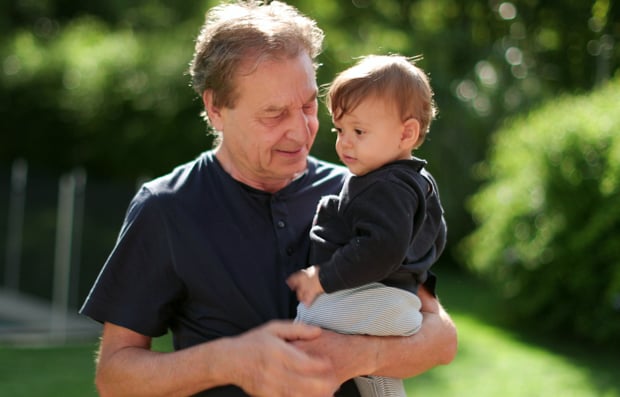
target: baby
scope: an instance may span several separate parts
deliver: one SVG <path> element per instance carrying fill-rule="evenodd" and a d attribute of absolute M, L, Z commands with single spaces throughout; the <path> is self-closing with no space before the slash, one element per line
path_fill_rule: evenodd
<path fill-rule="evenodd" d="M 290 276 L 286 282 L 295 291 L 300 302 L 296 320 L 315 325 L 341 333 L 379 335 L 410 335 L 418 331 L 422 325 L 421 304 L 416 294 L 422 284 L 434 294 L 434 277 L 429 271 L 445 247 L 447 230 L 437 186 L 432 176 L 425 168 L 426 162 L 413 156 L 412 151 L 420 147 L 436 114 L 432 92 L 427 75 L 409 59 L 398 55 L 369 55 L 339 74 L 329 87 L 326 100 L 337 133 L 336 148 L 339 157 L 352 173 L 338 196 L 325 196 L 319 203 L 310 234 L 312 242 L 309 267 Z M 402 380 L 375 376 L 365 376 L 354 379 L 362 397 L 379 396 L 406 396 Z"/>

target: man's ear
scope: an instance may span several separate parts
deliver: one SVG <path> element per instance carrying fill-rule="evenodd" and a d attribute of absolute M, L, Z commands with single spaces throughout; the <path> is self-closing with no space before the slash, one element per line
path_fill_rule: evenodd
<path fill-rule="evenodd" d="M 202 95 L 203 105 L 204 103 L 204 108 L 211 126 L 217 131 L 221 131 L 223 124 L 222 117 L 221 108 L 214 105 L 213 96 L 213 90 L 205 90 Z"/>
<path fill-rule="evenodd" d="M 420 135 L 420 124 L 418 120 L 414 118 L 409 118 L 403 122 L 403 128 L 401 138 L 401 145 L 404 147 L 408 147 L 415 148 L 419 139 Z"/>

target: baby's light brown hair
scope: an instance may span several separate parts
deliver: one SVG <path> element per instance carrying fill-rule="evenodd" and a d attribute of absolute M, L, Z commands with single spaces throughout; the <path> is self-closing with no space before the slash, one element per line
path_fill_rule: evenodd
<path fill-rule="evenodd" d="M 429 130 L 431 122 L 438 112 L 433 99 L 433 93 L 428 77 L 424 71 L 414 64 L 422 57 L 409 58 L 399 55 L 369 55 L 361 58 L 356 64 L 340 73 L 329 86 L 326 95 L 326 104 L 333 118 L 338 121 L 343 115 L 352 111 L 366 98 L 372 97 L 392 102 L 397 109 L 402 121 L 412 118 L 416 119 L 420 125 L 420 136 L 414 148 L 418 148 L 422 144 Z"/>

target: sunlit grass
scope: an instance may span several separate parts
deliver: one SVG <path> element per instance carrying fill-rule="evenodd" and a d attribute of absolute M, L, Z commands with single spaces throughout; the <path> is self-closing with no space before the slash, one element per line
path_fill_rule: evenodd
<path fill-rule="evenodd" d="M 60 347 L 0 347 L 0 397 L 29 397 L 38 396 L 61 397 L 82 397 L 97 396 L 94 384 L 94 362 L 95 342 L 90 344 Z"/>
<path fill-rule="evenodd" d="M 447 272 L 439 276 L 439 290 L 442 302 L 452 316 L 458 328 L 459 346 L 457 357 L 450 365 L 436 368 L 418 377 L 407 380 L 406 385 L 409 395 L 499 397 L 546 396 L 583 397 L 620 397 L 620 392 L 620 352 L 618 346 L 598 347 L 583 345 L 573 340 L 541 335 L 526 329 L 533 329 L 527 324 L 522 324 L 521 331 L 509 329 L 502 325 L 505 321 L 500 301 L 488 286 L 464 275 Z"/>
<path fill-rule="evenodd" d="M 518 339 L 513 335 L 482 323 L 470 317 L 454 314 L 459 331 L 460 345 L 457 357 L 451 365 L 437 368 L 417 378 L 409 379 L 406 383 L 409 395 L 458 396 L 492 396 L 511 397 L 534 396 L 604 396 L 608 397 L 620 396 L 620 385 L 617 380 L 608 379 L 609 383 L 605 385 L 599 385 L 590 376 L 591 371 L 578 361 L 566 356 L 549 351 L 543 346 L 532 345 Z M 607 368 L 609 374 L 616 369 Z"/>

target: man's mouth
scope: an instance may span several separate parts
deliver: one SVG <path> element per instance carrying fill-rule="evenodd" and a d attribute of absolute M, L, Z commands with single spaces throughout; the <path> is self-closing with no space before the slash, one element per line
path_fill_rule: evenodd
<path fill-rule="evenodd" d="M 276 152 L 280 153 L 281 155 L 288 156 L 297 156 L 305 153 L 305 149 L 302 145 L 302 147 L 294 148 L 280 149 L 276 149 Z"/>

